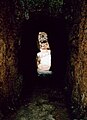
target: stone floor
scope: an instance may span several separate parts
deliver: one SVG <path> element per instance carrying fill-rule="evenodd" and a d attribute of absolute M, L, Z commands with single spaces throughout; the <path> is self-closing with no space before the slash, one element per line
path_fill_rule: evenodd
<path fill-rule="evenodd" d="M 28 102 L 24 105 L 19 108 L 20 109 L 16 111 L 18 112 L 16 112 L 11 116 L 4 119 L 6 120 L 70 120 L 67 108 L 65 102 L 64 97 L 60 90 L 47 88 L 45 89 L 41 88 L 43 89 L 36 88 L 33 92 L 33 93 L 30 100 L 29 99 L 29 104 Z"/>
<path fill-rule="evenodd" d="M 62 93 L 62 90 L 49 85 L 51 77 L 51 74 L 44 74 L 46 73 L 42 74 L 40 73 L 38 77 L 38 81 L 37 79 L 35 86 L 34 87 L 31 95 L 30 96 L 27 90 L 27 95 L 23 100 L 23 104 L 21 104 L 19 108 L 16 109 L 13 113 L 8 115 L 7 117 L 2 117 L 4 118 L 3 120 L 71 120 L 69 113 L 69 111 L 67 107 L 65 98 L 64 93 L 63 91 Z M 20 100 L 21 102 L 21 99 Z M 3 119 L 0 119 L 1 120 Z"/>
<path fill-rule="evenodd" d="M 7 105 L 7 110 L 4 106 L 4 111 L 0 111 L 0 120 L 87 120 L 87 117 L 82 114 L 82 116 L 78 107 L 78 105 L 73 105 L 68 98 L 69 98 L 69 94 L 65 91 L 68 89 L 64 88 L 62 90 L 60 85 L 59 83 L 59 87 L 52 83 L 51 82 L 52 77 L 54 79 L 52 76 L 52 71 L 46 73 L 41 71 L 39 71 L 38 76 L 38 80 L 37 78 L 36 83 L 34 80 L 34 84 L 32 89 L 29 88 L 29 93 L 27 89 L 26 90 L 24 93 L 25 94 L 21 97 L 20 98 L 16 104 L 9 105 L 9 102 Z"/>

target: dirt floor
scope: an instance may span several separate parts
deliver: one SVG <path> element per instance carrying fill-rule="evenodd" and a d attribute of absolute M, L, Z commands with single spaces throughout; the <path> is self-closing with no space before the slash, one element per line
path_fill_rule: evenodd
<path fill-rule="evenodd" d="M 54 86 L 49 86 L 50 81 L 49 81 L 51 78 L 51 73 L 47 74 L 43 73 L 42 75 L 41 72 L 38 76 L 38 81 L 36 81 L 36 83 L 34 87 L 31 95 L 30 95 L 27 90 L 27 93 L 24 98 L 23 101 L 19 108 L 16 109 L 12 114 L 8 114 L 6 118 L 5 116 L 3 120 L 71 120 L 69 113 L 69 111 L 67 107 L 66 101 L 64 93 L 61 89 L 53 87 Z"/>
<path fill-rule="evenodd" d="M 4 119 L 8 120 L 70 120 L 67 108 L 65 102 L 63 94 L 61 93 L 62 92 L 56 89 L 40 89 L 42 88 L 38 89 L 36 88 L 33 92 L 31 99 L 30 98 L 29 103 L 26 104 L 20 107 L 20 108 L 16 113 L 11 116 L 7 118 Z"/>

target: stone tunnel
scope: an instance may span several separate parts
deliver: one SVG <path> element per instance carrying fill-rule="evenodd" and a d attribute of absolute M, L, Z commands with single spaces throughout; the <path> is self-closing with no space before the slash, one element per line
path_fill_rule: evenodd
<path fill-rule="evenodd" d="M 66 0 L 62 1 L 58 0 L 51 0 L 49 1 L 45 0 L 41 1 L 21 0 L 14 0 L 10 1 L 6 0 L 1 0 L 0 7 L 0 24 L 1 22 L 0 29 L 0 120 L 43 120 L 87 120 L 87 80 L 87 48 L 86 50 L 87 44 L 87 4 L 86 0 L 80 1 L 82 0 L 71 0 L 71 2 Z M 43 73 L 38 75 L 37 68 L 37 53 L 40 52 L 40 46 L 38 46 L 38 35 L 41 31 L 46 33 L 51 52 L 51 66 L 48 73 Z"/>
<path fill-rule="evenodd" d="M 31 79 L 32 77 L 31 82 L 33 82 L 34 78 L 36 82 L 36 78 L 33 77 L 37 76 L 33 74 L 37 74 L 36 63 L 36 58 L 37 52 L 40 50 L 37 47 L 37 43 L 38 35 L 39 31 L 45 31 L 48 35 L 48 40 L 51 48 L 52 58 L 52 63 L 51 70 L 53 71 L 53 75 L 55 79 L 52 82 L 53 82 L 52 84 L 58 85 L 57 82 L 59 82 L 59 86 L 62 85 L 63 85 L 64 81 L 64 75 L 63 77 L 66 68 L 66 64 L 65 62 L 67 58 L 66 51 L 67 53 L 67 42 L 65 30 L 64 22 L 63 18 L 53 18 L 45 16 L 39 16 L 40 18 L 35 19 L 36 17 L 26 22 L 25 23 L 22 29 L 23 29 L 22 34 L 21 48 L 20 51 L 21 55 L 18 55 L 22 57 L 21 59 L 20 57 L 20 67 L 19 67 L 25 75 L 23 75 L 29 78 L 27 78 L 25 78 L 24 81 L 29 82 L 28 85 L 27 83 L 28 87 L 30 82 L 29 79 L 30 77 Z M 25 53 L 29 52 L 29 55 Z M 49 83 L 50 85 L 51 81 L 50 79 L 50 83 Z M 59 75 L 57 73 L 58 71 Z M 58 43 L 59 40 L 59 45 Z M 30 75 L 29 73 L 30 70 Z M 26 81 L 27 79 L 28 81 Z M 32 64 L 29 64 L 30 63 Z"/>

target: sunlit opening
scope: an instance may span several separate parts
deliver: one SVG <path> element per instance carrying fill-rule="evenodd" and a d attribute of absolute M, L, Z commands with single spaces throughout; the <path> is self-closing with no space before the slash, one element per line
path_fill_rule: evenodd
<path fill-rule="evenodd" d="M 51 53 L 50 46 L 49 46 L 47 33 L 43 32 L 39 32 L 38 37 L 38 47 L 40 51 L 40 52 L 37 53 L 37 71 L 42 72 L 50 72 L 51 62 Z"/>

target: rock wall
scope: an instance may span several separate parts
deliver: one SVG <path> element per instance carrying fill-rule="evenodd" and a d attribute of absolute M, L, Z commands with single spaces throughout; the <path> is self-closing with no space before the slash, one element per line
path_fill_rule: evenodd
<path fill-rule="evenodd" d="M 14 94 L 18 94 L 17 91 L 19 89 L 18 87 L 20 80 L 19 81 L 18 66 L 17 68 L 18 64 L 18 60 L 17 56 L 18 52 L 17 53 L 18 49 L 18 43 L 19 41 L 17 33 L 18 33 L 18 24 L 16 24 L 17 22 L 15 15 L 15 12 L 13 3 L 10 1 L 6 1 L 8 0 L 4 1 L 4 0 L 2 2 L 1 0 L 0 7 L 0 95 L 2 99 L 5 98 L 12 96 Z"/>
<path fill-rule="evenodd" d="M 71 29 L 71 31 L 69 35 L 69 51 L 70 55 L 69 58 L 70 60 L 68 62 L 68 68 L 67 66 L 68 74 L 69 84 L 72 90 L 71 89 L 72 93 L 71 91 L 72 97 L 72 101 L 75 108 L 76 106 L 75 111 L 76 111 L 75 114 L 79 120 L 83 115 L 85 116 L 84 108 L 86 108 L 87 106 L 87 16 L 86 18 L 87 14 L 87 2 L 85 0 L 82 2 L 83 1 L 78 1 L 76 6 L 72 4 L 73 11 L 74 10 L 75 10 L 72 19 L 73 17 L 72 24 L 73 22 Z M 76 9 L 79 8 L 81 9 Z M 74 0 L 73 2 L 75 2 Z"/>

